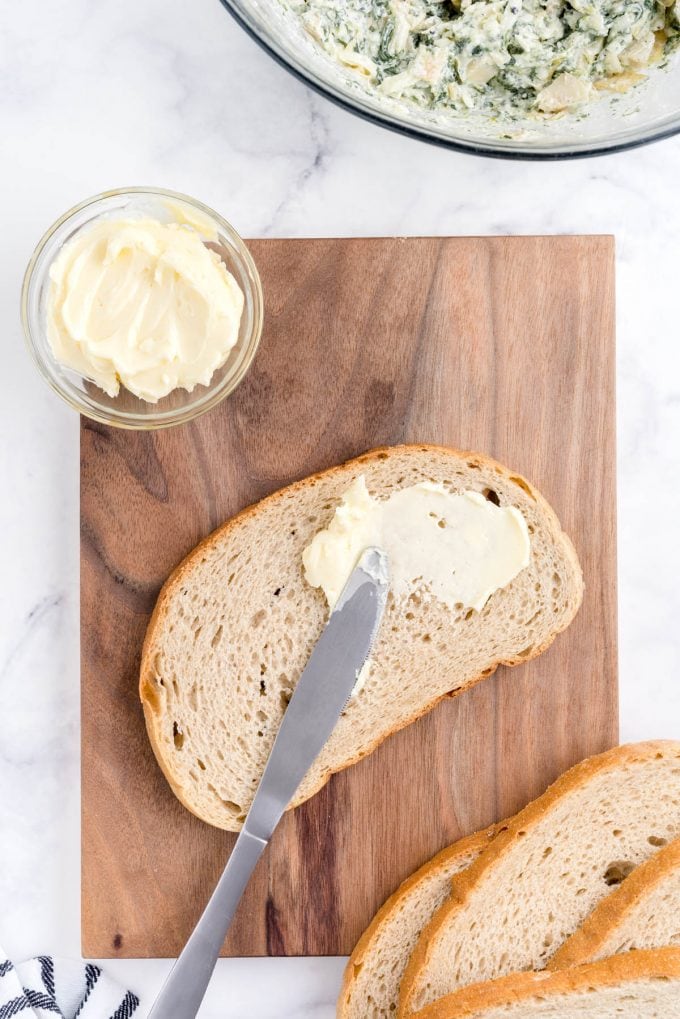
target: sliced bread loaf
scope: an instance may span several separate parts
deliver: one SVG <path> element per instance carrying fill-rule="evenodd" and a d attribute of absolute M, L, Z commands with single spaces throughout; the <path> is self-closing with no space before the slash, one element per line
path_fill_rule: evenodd
<path fill-rule="evenodd" d="M 481 611 L 452 610 L 419 589 L 398 600 L 391 596 L 372 656 L 373 664 L 362 691 L 352 698 L 329 741 L 301 785 L 292 807 L 310 797 L 335 773 L 367 755 L 389 735 L 422 715 L 450 692 L 460 692 L 491 673 L 500 663 L 517 664 L 536 656 L 572 621 L 582 598 L 582 578 L 576 554 L 549 505 L 525 479 L 485 457 L 432 446 L 407 446 L 378 450 L 290 486 L 246 510 L 208 537 L 175 571 L 162 590 L 150 623 L 142 654 L 140 690 L 148 732 L 156 757 L 177 797 L 195 814 L 220 828 L 240 829 L 292 692 L 329 614 L 325 596 L 305 581 L 301 555 L 317 532 L 328 525 L 343 494 L 360 474 L 376 499 L 422 481 L 438 482 L 453 493 L 472 490 L 503 506 L 515 506 L 523 515 L 530 533 L 530 562 L 506 587 L 492 595 Z"/>
<path fill-rule="evenodd" d="M 603 959 L 613 955 L 630 951 L 680 945 L 680 840 L 676 839 L 656 853 L 652 858 L 635 868 L 614 892 L 606 897 L 585 920 L 582 926 L 560 949 L 549 962 L 548 969 L 561 969 Z"/>
<path fill-rule="evenodd" d="M 450 894 L 452 877 L 472 864 L 490 843 L 497 830 L 496 826 L 467 837 L 444 849 L 405 880 L 381 908 L 358 942 L 347 964 L 337 1007 L 337 1019 L 390 1019 L 396 1011 L 400 983 L 409 958 L 420 934 L 437 909 Z"/>
<path fill-rule="evenodd" d="M 632 956 L 621 956 L 564 971 L 514 974 L 488 983 L 475 985 L 439 1000 L 417 1013 L 417 1019 L 505 1019 L 515 1016 L 525 1019 L 676 1019 L 680 1014 L 680 948 L 668 948 L 636 953 Z"/>
<path fill-rule="evenodd" d="M 454 893 L 437 912 L 417 943 L 400 989 L 400 1016 L 410 1015 L 439 998 L 469 984 L 494 979 L 517 970 L 540 970 L 603 898 L 635 867 L 658 851 L 661 841 L 680 837 L 680 743 L 660 741 L 620 747 L 580 763 L 560 778 L 548 791 L 513 818 L 479 859 L 454 879 Z"/>

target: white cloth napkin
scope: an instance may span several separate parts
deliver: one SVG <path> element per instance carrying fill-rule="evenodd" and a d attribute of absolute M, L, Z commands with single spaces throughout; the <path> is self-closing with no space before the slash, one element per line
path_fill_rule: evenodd
<path fill-rule="evenodd" d="M 139 999 L 130 991 L 126 992 L 104 975 L 99 967 L 93 964 L 43 956 L 14 965 L 0 948 L 0 1019 L 35 1019 L 131 1019 L 139 1004 Z"/>

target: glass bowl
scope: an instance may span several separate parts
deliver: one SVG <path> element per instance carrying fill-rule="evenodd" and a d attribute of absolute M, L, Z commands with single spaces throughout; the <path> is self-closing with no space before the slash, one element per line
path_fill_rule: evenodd
<path fill-rule="evenodd" d="M 621 95 L 610 94 L 598 99 L 588 108 L 585 116 L 566 116 L 543 122 L 529 120 L 511 125 L 512 137 L 503 136 L 508 126 L 490 130 L 488 126 L 448 112 L 435 112 L 377 95 L 335 62 L 307 34 L 294 16 L 285 10 L 279 0 L 222 0 L 223 5 L 265 50 L 296 76 L 346 109 L 375 123 L 415 138 L 465 152 L 502 158 L 559 159 L 590 156 L 616 152 L 668 137 L 680 132 L 680 52 L 670 57 L 669 67 L 653 67 L 646 82 Z"/>
<path fill-rule="evenodd" d="M 110 191 L 86 200 L 62 216 L 43 236 L 30 259 L 24 279 L 21 302 L 22 321 L 27 345 L 39 371 L 54 391 L 81 414 L 108 425 L 131 429 L 157 429 L 187 422 L 212 408 L 236 388 L 244 377 L 257 351 L 263 324 L 263 295 L 258 271 L 247 247 L 231 225 L 215 212 L 193 198 L 167 190 L 140 187 Z M 199 227 L 203 223 L 211 237 L 210 246 L 217 251 L 243 292 L 244 305 L 237 341 L 224 365 L 215 371 L 208 386 L 197 385 L 191 393 L 179 388 L 154 404 L 138 398 L 122 387 L 118 396 L 110 397 L 95 384 L 57 362 L 50 347 L 46 333 L 46 310 L 50 279 L 49 269 L 64 243 L 97 219 L 112 214 L 130 216 L 147 215 L 164 222 L 183 221 Z"/>

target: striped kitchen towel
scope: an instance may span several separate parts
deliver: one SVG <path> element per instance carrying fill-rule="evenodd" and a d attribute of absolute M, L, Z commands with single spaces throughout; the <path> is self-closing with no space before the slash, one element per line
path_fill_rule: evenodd
<path fill-rule="evenodd" d="M 77 962 L 43 956 L 14 965 L 0 948 L 0 1019 L 35 1019 L 131 1019 L 139 1004 L 139 999 L 130 991 L 125 992 L 105 976 L 99 967 L 91 963 Z"/>

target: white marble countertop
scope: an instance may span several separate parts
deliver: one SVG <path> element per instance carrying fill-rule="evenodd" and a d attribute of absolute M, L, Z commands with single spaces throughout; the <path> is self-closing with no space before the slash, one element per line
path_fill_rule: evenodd
<path fill-rule="evenodd" d="M 16 958 L 40 952 L 79 955 L 78 586 L 78 421 L 41 381 L 23 350 L 18 314 L 20 279 L 34 242 L 57 215 L 82 198 L 110 187 L 145 183 L 186 191 L 222 211 L 245 236 L 610 232 L 617 234 L 620 601 L 622 740 L 680 735 L 680 687 L 675 673 L 680 659 L 678 506 L 680 502 L 680 358 L 678 340 L 680 138 L 615 157 L 556 164 L 508 163 L 457 155 L 397 137 L 350 116 L 307 90 L 267 58 L 235 25 L 215 0 L 97 3 L 92 0 L 41 0 L 9 7 L 0 23 L 0 123 L 5 201 L 0 292 L 0 316 L 6 360 L 1 418 L 4 487 L 0 499 L 0 532 L 3 536 L 0 653 L 0 693 L 3 705 L 0 744 L 0 943 Z M 332 1019 L 343 960 L 222 960 L 200 1015 L 205 1019 L 280 1019 L 284 1017 Z M 145 1012 L 169 962 L 107 962 L 107 969 L 142 995 Z"/>

